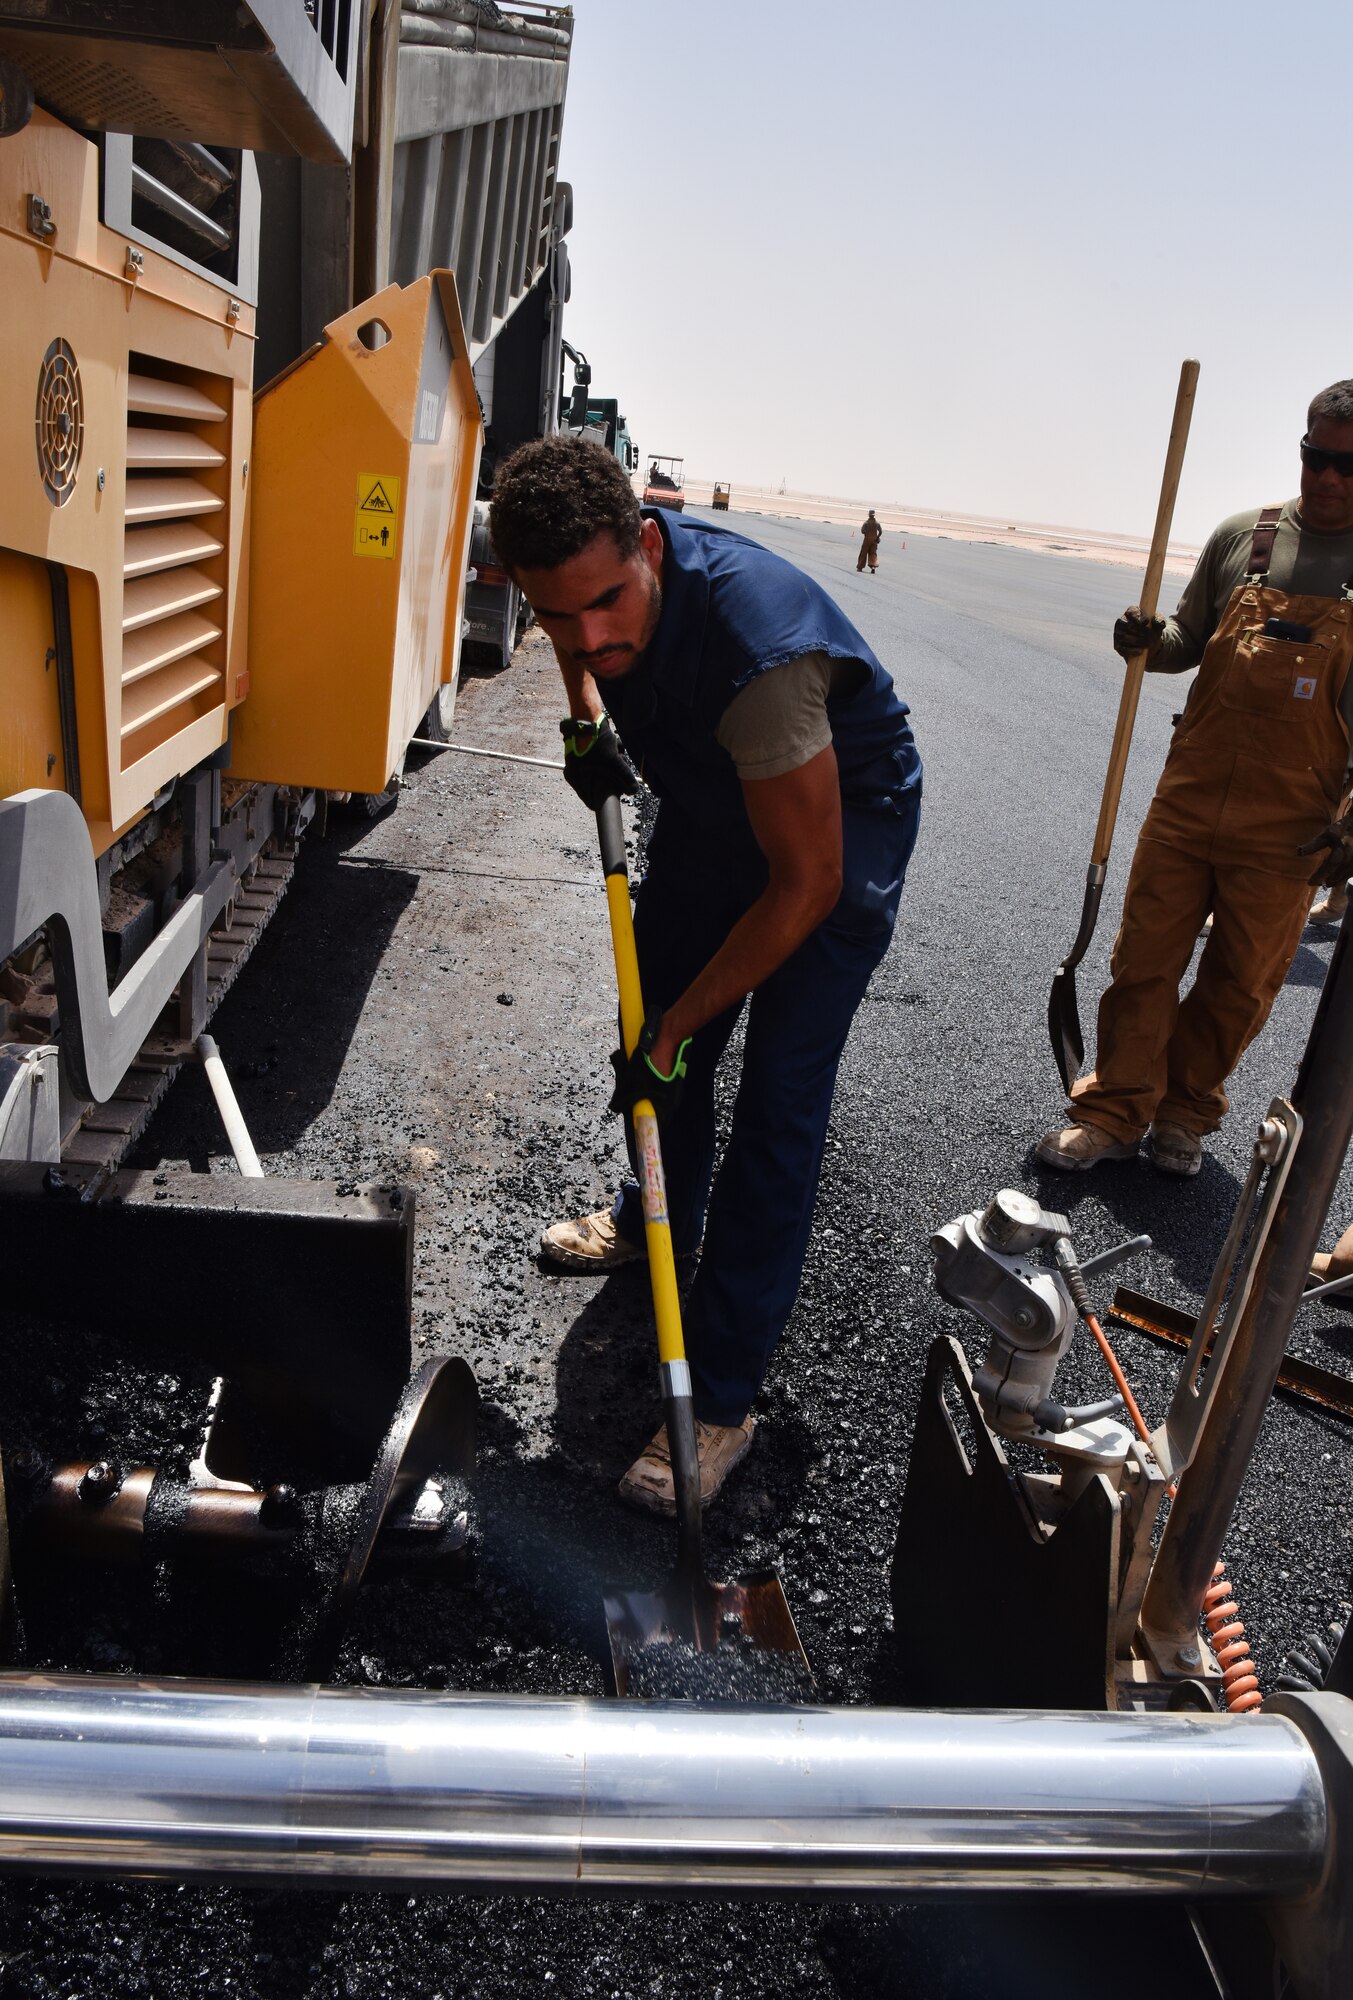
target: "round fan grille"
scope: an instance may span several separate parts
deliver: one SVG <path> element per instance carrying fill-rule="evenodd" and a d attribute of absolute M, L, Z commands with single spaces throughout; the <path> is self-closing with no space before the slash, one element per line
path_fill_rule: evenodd
<path fill-rule="evenodd" d="M 48 346 L 40 371 L 36 407 L 36 438 L 39 467 L 45 492 L 54 506 L 63 506 L 74 489 L 83 443 L 84 422 L 82 390 L 77 362 L 69 345 L 59 337 Z"/>

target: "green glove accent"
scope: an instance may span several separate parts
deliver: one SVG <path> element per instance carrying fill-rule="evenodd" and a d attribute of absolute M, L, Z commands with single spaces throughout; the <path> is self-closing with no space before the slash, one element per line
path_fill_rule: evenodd
<path fill-rule="evenodd" d="M 594 749 L 606 724 L 611 720 L 606 712 L 597 720 L 582 718 L 566 718 L 559 723 L 566 755 L 581 757 L 585 756 Z"/>
<path fill-rule="evenodd" d="M 649 1054 L 660 1030 L 662 1015 L 660 1008 L 653 1008 L 644 1023 L 633 1054 L 626 1059 L 622 1049 L 615 1051 L 610 1060 L 616 1075 L 616 1084 L 609 1109 L 629 1115 L 638 1100 L 648 1098 L 660 1127 L 671 1114 L 679 1101 L 687 1073 L 686 1053 L 693 1039 L 688 1037 L 679 1045 L 671 1073 L 664 1075 L 652 1062 Z"/>
<path fill-rule="evenodd" d="M 654 1064 L 648 1051 L 643 1045 L 644 1035 L 648 1032 L 646 1023 L 639 1045 L 644 1064 L 656 1079 L 665 1084 L 685 1079 L 687 1072 L 685 1053 L 690 1048 L 693 1038 L 688 1036 L 678 1047 L 673 1068 L 670 1073 L 664 1074 Z"/>
<path fill-rule="evenodd" d="M 567 783 L 591 810 L 596 811 L 611 797 L 630 795 L 639 789 L 640 781 L 626 755 L 615 727 L 608 714 L 597 720 L 566 718 L 559 724 L 565 748 L 564 774 Z"/>

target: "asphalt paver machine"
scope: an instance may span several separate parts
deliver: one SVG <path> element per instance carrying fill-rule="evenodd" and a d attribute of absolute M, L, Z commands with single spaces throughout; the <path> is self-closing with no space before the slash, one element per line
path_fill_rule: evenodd
<path fill-rule="evenodd" d="M 449 1446 L 444 1506 L 401 1471 L 374 1530 L 339 1531 L 273 1491 L 300 1463 L 315 1489 L 381 1488 L 391 1455 L 426 1460 L 427 1425 L 408 1418 L 411 1196 L 333 1183 L 203 1184 L 204 1176 L 119 1170 L 177 1072 L 200 1059 L 224 1107 L 229 1083 L 205 1029 L 279 906 L 306 832 L 336 801 L 393 799 L 410 737 L 449 729 L 459 665 L 480 447 L 555 424 L 570 195 L 557 170 L 573 23 L 569 11 L 525 0 L 514 14 L 460 0 L 405 11 L 396 0 L 154 0 L 112 7 L 85 0 L 0 3 L 0 279 L 7 347 L 0 425 L 10 456 L 0 504 L 0 625 L 6 639 L 0 733 L 0 1232 L 7 1247 L 0 1308 L 10 1325 L 76 1327 L 212 1365 L 194 1482 L 232 1500 L 177 1495 L 164 1468 L 73 1454 L 58 1425 L 15 1466 L 17 1508 L 47 1549 L 149 1550 L 168 1525 L 182 1551 L 226 1547 L 281 1570 L 304 1555 L 314 1576 L 358 1573 L 396 1515 L 423 1500 L 411 1548 L 457 1550 L 465 1438 Z M 359 1338 L 340 1281 L 345 1270 L 369 1309 Z M 236 1154 L 246 1176 L 258 1170 L 245 1133 Z M 274 1338 L 283 1299 L 290 1337 Z"/>
<path fill-rule="evenodd" d="M 134 8 L 0 3 L 0 279 L 9 336 L 0 408 L 11 460 L 0 494 L 0 590 L 7 644 L 0 756 L 1 1174 L 7 1322 L 20 1358 L 27 1322 L 188 1355 L 211 1382 L 189 1477 L 136 1454 L 63 1450 L 60 1407 L 5 1468 L 16 1553 L 0 1682 L 0 1864 L 57 1873 L 184 1877 L 261 1873 L 324 1885 L 912 1898 L 1076 1894 L 1119 1900 L 1138 1935 L 1165 1910 L 1194 1913 L 1199 1993 L 1272 1994 L 1275 1953 L 1298 2000 L 1353 1992 L 1353 1735 L 1345 1648 L 1321 1689 L 1256 1706 L 1228 1597 L 1212 1598 L 1221 1545 L 1353 1123 L 1353 956 L 1341 938 L 1300 1078 L 1266 1118 L 1241 1206 L 1165 1423 L 1149 1431 L 1123 1382 L 1081 1405 L 1058 1397 L 1056 1371 L 1080 1325 L 1096 1338 L 1095 1261 L 1078 1259 L 1066 1219 L 1006 1192 L 936 1233 L 938 1282 L 985 1330 L 979 1368 L 950 1340 L 933 1351 L 893 1565 L 896 1615 L 908 1624 L 912 1706 L 880 1709 L 556 1699 L 325 1687 L 348 1606 L 372 1562 L 428 1560 L 461 1571 L 472 1539 L 473 1383 L 454 1361 L 410 1373 L 411 1200 L 396 1189 L 118 1172 L 120 1152 L 238 966 L 234 926 L 265 920 L 323 792 L 383 787 L 420 715 L 453 674 L 480 428 L 456 284 L 441 270 L 387 285 L 381 267 L 399 10 L 274 0 Z M 239 1572 L 278 1608 L 258 1680 L 25 1671 L 24 1565 L 84 1557 Z M 341 307 L 256 381 L 263 288 L 255 152 L 337 174 L 351 211 Z M 1003 1641 L 998 1664 L 966 1662 L 960 1635 L 975 1590 Z M 525 185 L 527 136 L 474 184 L 486 191 Z M 448 0 L 438 32 L 480 34 Z M 1079 1990 L 1112 1991 L 1099 1961 Z"/>
<path fill-rule="evenodd" d="M 380 794 L 397 774 L 420 719 L 456 675 L 481 422 L 455 274 L 435 267 L 388 282 L 399 7 L 272 0 L 110 7 L 68 0 L 0 7 L 0 278 L 7 351 L 0 414 L 9 470 L 0 490 L 0 619 L 5 641 L 0 729 L 0 1306 L 9 1343 L 3 1445 L 15 1532 L 18 1635 L 25 1575 L 47 1574 L 64 1556 L 194 1566 L 215 1553 L 272 1579 L 277 1615 L 252 1664 L 320 1671 L 353 1590 L 377 1551 L 466 1559 L 474 1387 L 462 1363 L 409 1380 L 413 1201 L 404 1191 L 261 1179 L 240 1150 L 244 1181 L 119 1167 L 182 1064 L 218 1058 L 203 1032 L 283 895 L 304 832 L 335 793 Z M 72 1413 L 57 1411 L 15 1442 L 19 1379 L 38 1333 L 187 1362 L 203 1374 L 202 1431 L 189 1475 L 177 1479 L 114 1436 L 101 1454 L 71 1450 Z M 287 284 L 304 265 L 291 240 L 307 187 L 317 238 L 341 215 L 344 232 L 323 292 Z"/>

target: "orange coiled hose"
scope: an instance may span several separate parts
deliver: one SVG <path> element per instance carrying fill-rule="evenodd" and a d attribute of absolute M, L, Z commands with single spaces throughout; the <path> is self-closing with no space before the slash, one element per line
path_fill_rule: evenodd
<path fill-rule="evenodd" d="M 1256 1712 L 1262 1705 L 1262 1695 L 1235 1597 L 1223 1563 L 1218 1561 L 1203 1601 L 1203 1616 L 1217 1661 L 1223 1670 L 1222 1693 L 1227 1710 L 1232 1713 Z M 1144 1419 L 1110 1343 L 1095 1313 L 1081 1313 L 1101 1352 L 1141 1441 L 1151 1443 Z M 1172 1500 L 1176 1491 L 1174 1481 L 1167 1490 Z"/>
<path fill-rule="evenodd" d="M 1243 1625 L 1223 1561 L 1214 1567 L 1213 1579 L 1204 1595 L 1203 1614 L 1215 1655 L 1223 1671 L 1222 1691 L 1226 1707 L 1230 1713 L 1252 1712 L 1262 1707 L 1262 1696 Z"/>

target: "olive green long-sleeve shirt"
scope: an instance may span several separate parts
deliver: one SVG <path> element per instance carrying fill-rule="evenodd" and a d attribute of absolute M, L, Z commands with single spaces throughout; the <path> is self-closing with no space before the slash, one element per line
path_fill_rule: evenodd
<path fill-rule="evenodd" d="M 1222 522 L 1209 538 L 1174 613 L 1166 622 L 1161 649 L 1148 670 L 1155 672 L 1183 672 L 1197 665 L 1234 591 L 1246 575 L 1254 528 L 1262 510 L 1258 507 L 1235 514 Z M 1313 530 L 1302 523 L 1297 499 L 1283 504 L 1266 580 L 1267 586 L 1292 594 L 1337 598 L 1353 575 L 1353 530 L 1335 534 Z M 1353 739 L 1353 676 L 1350 672 L 1342 691 L 1340 709 Z"/>
<path fill-rule="evenodd" d="M 1233 592 L 1246 575 L 1254 528 L 1262 509 L 1256 507 L 1225 519 L 1210 537 L 1166 627 L 1161 651 L 1151 664 L 1152 672 L 1181 672 L 1198 664 Z M 1301 523 L 1296 499 L 1283 504 L 1266 581 L 1270 587 L 1293 594 L 1337 598 L 1353 574 L 1353 529 L 1337 534 L 1317 532 Z"/>
<path fill-rule="evenodd" d="M 1199 663 L 1237 584 L 1243 584 L 1260 509 L 1256 506 L 1226 519 L 1212 532 L 1171 618 L 1165 619 L 1165 637 L 1151 665 L 1152 674 L 1182 674 Z M 1299 598 L 1337 598 L 1353 574 L 1353 527 L 1340 534 L 1324 534 L 1303 524 L 1298 500 L 1284 500 L 1266 581 L 1273 590 L 1287 590 Z M 1353 741 L 1353 674 L 1348 675 L 1338 705 Z"/>

